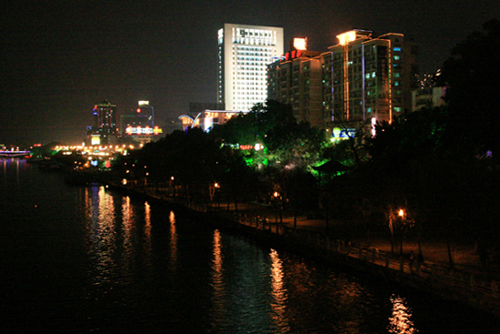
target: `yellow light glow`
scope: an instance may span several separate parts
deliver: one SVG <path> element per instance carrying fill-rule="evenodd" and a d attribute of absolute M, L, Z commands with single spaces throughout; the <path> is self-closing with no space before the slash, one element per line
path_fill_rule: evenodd
<path fill-rule="evenodd" d="M 356 38 L 356 31 L 353 30 L 336 36 L 339 40 L 339 42 L 341 45 L 345 45 L 355 40 Z"/>
<path fill-rule="evenodd" d="M 307 50 L 307 39 L 305 38 L 294 38 L 293 45 L 295 49 L 300 50 Z"/>

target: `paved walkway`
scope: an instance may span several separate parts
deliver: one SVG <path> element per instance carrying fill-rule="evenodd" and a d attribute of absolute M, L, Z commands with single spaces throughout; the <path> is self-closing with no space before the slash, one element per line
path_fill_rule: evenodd
<path fill-rule="evenodd" d="M 341 224 L 332 220 L 328 222 L 323 219 L 312 219 L 302 215 L 295 218 L 292 212 L 286 211 L 279 211 L 276 207 L 255 203 L 238 203 L 237 207 L 232 203 L 214 203 L 208 208 L 204 205 L 200 205 L 192 209 L 201 210 L 213 210 L 231 214 L 255 218 L 273 223 L 279 222 L 280 224 L 289 228 L 293 228 L 315 232 L 324 235 L 328 235 L 332 238 L 336 238 L 333 231 L 340 234 L 338 239 L 345 241 L 345 235 L 349 235 L 349 242 L 357 244 L 359 248 L 367 248 L 387 253 L 391 252 L 391 243 L 388 237 L 371 237 L 369 241 L 364 231 L 354 233 L 342 228 Z M 479 259 L 474 249 L 473 245 L 452 245 L 452 256 L 455 267 L 455 270 L 495 280 L 500 282 L 500 268 L 488 268 L 487 270 L 479 266 Z M 430 265 L 434 264 L 443 268 L 449 268 L 450 264 L 447 246 L 445 242 L 422 242 L 421 247 L 425 262 Z M 414 254 L 418 254 L 418 246 L 416 242 L 411 242 L 405 241 L 403 253 L 406 258 L 412 250 Z M 151 193 L 143 189 L 139 191 L 150 196 L 167 200 L 168 197 L 162 198 L 161 194 L 155 192 Z M 395 245 L 394 254 L 399 255 L 399 245 Z M 134 189 L 136 192 L 140 189 Z"/>
<path fill-rule="evenodd" d="M 281 212 L 281 217 L 279 211 L 272 207 L 259 205 L 254 203 L 238 203 L 237 212 L 234 204 L 221 203 L 217 207 L 222 211 L 226 211 L 254 217 L 257 216 L 272 223 L 278 222 L 289 228 L 296 228 L 302 230 L 314 231 L 327 234 L 329 229 L 330 231 L 338 228 L 335 221 L 328 222 L 324 219 L 312 219 L 302 215 L 295 218 L 290 212 Z M 491 268 L 487 270 L 479 266 L 479 257 L 473 245 L 461 245 L 455 244 L 451 246 L 454 265 L 456 270 L 491 278 L 500 281 L 500 268 Z M 446 242 L 424 242 L 421 243 L 422 252 L 426 262 L 430 264 L 435 264 L 441 267 L 449 267 L 450 265 L 448 250 Z M 390 240 L 379 237 L 371 237 L 369 241 L 363 232 L 359 235 L 351 236 L 350 241 L 364 247 L 369 247 L 384 252 L 391 252 L 391 244 Z M 403 246 L 403 252 L 406 257 L 412 252 L 418 254 L 418 244 L 407 240 Z M 399 255 L 399 244 L 395 245 L 394 254 Z"/>
<path fill-rule="evenodd" d="M 343 222 L 328 222 L 323 219 L 311 219 L 305 216 L 295 216 L 288 211 L 280 211 L 275 207 L 253 203 L 239 203 L 237 207 L 233 204 L 223 203 L 213 203 L 213 205 L 176 203 L 201 212 L 214 211 L 233 220 L 263 230 L 280 234 L 287 238 L 289 242 L 299 244 L 328 256 L 342 254 L 350 258 L 363 260 L 357 264 L 367 265 L 372 264 L 391 269 L 388 273 L 399 275 L 403 275 L 407 283 L 418 282 L 420 287 L 426 287 L 448 298 L 452 295 L 455 300 L 465 300 L 469 303 L 495 315 L 500 317 L 500 271 L 488 270 L 479 267 L 477 256 L 472 247 L 468 246 L 454 246 L 452 252 L 456 270 L 449 270 L 448 252 L 446 244 L 442 242 L 426 243 L 421 244 L 425 262 L 417 263 L 408 261 L 406 254 L 412 251 L 417 254 L 417 244 L 406 242 L 404 246 L 404 256 L 398 256 L 397 248 L 393 255 L 391 251 L 391 244 L 389 238 L 367 238 L 364 231 L 353 232 L 350 227 L 348 232 Z M 170 200 L 169 196 L 156 192 L 142 191 L 140 193 L 162 200 Z"/>

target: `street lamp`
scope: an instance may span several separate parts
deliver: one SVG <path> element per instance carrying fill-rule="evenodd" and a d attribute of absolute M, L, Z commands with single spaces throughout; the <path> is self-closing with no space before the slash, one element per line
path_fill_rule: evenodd
<path fill-rule="evenodd" d="M 282 199 L 280 195 L 276 190 L 273 195 L 275 199 L 276 206 L 277 211 L 279 211 L 280 219 L 281 224 L 283 222 L 282 213 Z M 277 223 L 278 216 L 278 212 L 276 212 L 275 221 Z"/>
<path fill-rule="evenodd" d="M 210 202 L 212 203 L 210 203 L 212 206 L 213 198 L 215 194 L 216 188 L 217 190 L 220 186 L 216 181 L 215 183 L 210 185 L 209 189 L 210 195 Z"/>
<path fill-rule="evenodd" d="M 402 209 L 401 208 L 398 212 L 398 216 L 400 217 L 401 221 L 399 225 L 400 225 L 401 234 L 400 253 L 402 256 L 403 252 L 404 233 L 404 229 L 406 228 L 405 223 L 405 211 Z"/>

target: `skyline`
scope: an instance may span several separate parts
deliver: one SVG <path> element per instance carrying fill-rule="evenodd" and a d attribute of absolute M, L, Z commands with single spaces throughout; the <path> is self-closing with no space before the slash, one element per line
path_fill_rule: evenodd
<path fill-rule="evenodd" d="M 326 52 L 328 46 L 337 44 L 336 35 L 355 28 L 374 31 L 376 35 L 392 32 L 402 33 L 420 44 L 419 61 L 421 74 L 435 72 L 451 54 L 451 49 L 491 19 L 500 17 L 500 8 L 497 2 L 488 0 L 470 1 L 461 0 L 421 1 L 332 1 L 327 4 L 301 1 L 281 5 L 260 0 L 249 2 L 218 1 L 203 3 L 189 0 L 179 3 L 172 1 L 85 1 L 73 2 L 57 1 L 40 1 L 10 2 L 3 11 L 1 24 L 5 42 L 2 53 L 2 109 L 0 121 L 0 144 L 32 144 L 39 142 L 59 141 L 69 144 L 81 144 L 87 125 L 91 125 L 92 107 L 106 99 L 117 106 L 119 116 L 136 107 L 139 100 L 148 100 L 155 109 L 157 124 L 162 127 L 168 117 L 175 117 L 188 111 L 190 102 L 216 102 L 217 73 L 217 30 L 227 23 L 284 27 L 284 52 L 293 37 L 308 37 L 308 50 Z"/>

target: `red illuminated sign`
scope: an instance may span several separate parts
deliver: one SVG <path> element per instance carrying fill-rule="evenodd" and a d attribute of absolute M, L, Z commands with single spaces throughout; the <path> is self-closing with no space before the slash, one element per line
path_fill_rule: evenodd
<path fill-rule="evenodd" d="M 284 56 L 284 60 L 286 61 L 297 58 L 301 57 L 302 53 L 301 54 L 301 50 L 292 50 L 291 52 L 287 52 Z"/>

